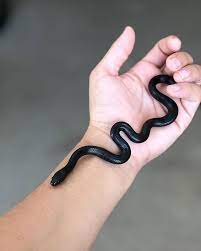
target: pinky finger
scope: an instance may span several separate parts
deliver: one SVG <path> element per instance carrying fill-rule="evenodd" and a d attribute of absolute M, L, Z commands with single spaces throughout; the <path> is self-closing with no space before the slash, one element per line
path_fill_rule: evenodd
<path fill-rule="evenodd" d="M 178 98 L 187 100 L 197 102 L 201 102 L 201 86 L 197 85 L 198 84 L 188 83 L 178 83 L 176 84 L 167 86 L 167 90 L 166 90 L 169 95 L 175 98 Z"/>

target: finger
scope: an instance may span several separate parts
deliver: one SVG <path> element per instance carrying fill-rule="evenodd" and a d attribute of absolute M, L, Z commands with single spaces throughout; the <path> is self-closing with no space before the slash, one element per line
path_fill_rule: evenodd
<path fill-rule="evenodd" d="M 98 76 L 100 77 L 106 74 L 114 75 L 118 75 L 119 70 L 120 68 L 127 59 L 133 49 L 135 40 L 135 34 L 133 28 L 129 26 L 127 26 L 119 37 L 113 44 L 106 54 L 100 62 L 95 68 L 92 72 L 93 73 L 92 75 Z"/>
<path fill-rule="evenodd" d="M 188 100 L 190 101 L 201 102 L 201 87 L 195 84 L 189 83 L 178 83 L 176 84 L 167 86 L 166 89 L 167 93 L 172 96 L 172 97 L 177 98 Z"/>
<path fill-rule="evenodd" d="M 177 71 L 186 66 L 193 63 L 193 59 L 191 55 L 189 53 L 185 52 L 176 52 L 167 58 L 166 63 L 164 68 L 164 72 L 168 74 L 172 74 Z"/>
<path fill-rule="evenodd" d="M 143 59 L 145 61 L 147 61 L 151 63 L 160 68 L 161 67 L 164 65 L 167 58 L 170 55 L 174 52 L 180 50 L 181 46 L 181 40 L 176 36 L 173 35 L 169 36 L 160 40 L 147 54 Z"/>
<path fill-rule="evenodd" d="M 190 82 L 199 83 L 197 84 L 201 85 L 201 65 L 193 64 L 191 65 L 189 65 L 176 72 L 175 72 L 173 76 L 176 82 Z"/>

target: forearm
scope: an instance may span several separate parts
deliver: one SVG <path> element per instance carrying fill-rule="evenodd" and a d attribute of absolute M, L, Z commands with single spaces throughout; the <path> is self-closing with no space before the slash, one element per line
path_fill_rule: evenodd
<path fill-rule="evenodd" d="M 75 169 L 70 175 L 65 182 L 57 187 L 52 187 L 49 185 L 50 177 L 23 201 L 2 218 L 0 224 L 0 244 L 8 248 L 5 250 L 49 250 L 88 250 L 95 239 L 98 232 L 115 206 L 129 187 L 139 168 L 134 163 L 125 165 L 119 168 L 96 157 L 86 156 L 79 161 Z M 76 147 L 77 148 L 83 145 L 91 144 L 92 137 L 97 144 L 117 153 L 117 149 L 113 142 L 103 133 L 94 130 L 90 130 Z M 57 168 L 58 169 L 65 165 L 71 152 Z M 129 177 L 130 171 L 134 174 Z"/>

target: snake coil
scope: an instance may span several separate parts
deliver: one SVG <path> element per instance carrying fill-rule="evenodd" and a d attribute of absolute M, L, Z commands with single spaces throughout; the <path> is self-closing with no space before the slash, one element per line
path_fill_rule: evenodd
<path fill-rule="evenodd" d="M 71 156 L 66 166 L 56 172 L 52 178 L 50 183 L 52 186 L 56 186 L 62 182 L 74 168 L 77 162 L 82 156 L 90 154 L 90 155 L 94 155 L 104 160 L 114 164 L 122 164 L 129 160 L 131 154 L 131 150 L 129 144 L 121 137 L 120 132 L 124 132 L 129 139 L 133 142 L 137 143 L 141 143 L 147 140 L 149 136 L 152 127 L 159 127 L 166 126 L 174 122 L 177 117 L 178 113 L 178 108 L 176 103 L 171 99 L 157 90 L 156 85 L 160 83 L 163 83 L 168 85 L 175 84 L 173 77 L 166 75 L 159 75 L 154 77 L 150 80 L 148 88 L 151 95 L 158 101 L 164 105 L 167 109 L 167 114 L 160 118 L 153 118 L 148 120 L 144 123 L 140 132 L 139 133 L 135 132 L 129 124 L 125 122 L 118 122 L 113 125 L 110 132 L 110 135 L 113 141 L 116 143 L 120 150 L 120 154 L 114 154 L 105 149 L 101 147 L 90 145 L 84 146 L 76 150 Z"/>

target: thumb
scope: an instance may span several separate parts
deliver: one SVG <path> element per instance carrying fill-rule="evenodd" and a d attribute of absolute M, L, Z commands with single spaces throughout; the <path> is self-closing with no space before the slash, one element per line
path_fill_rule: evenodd
<path fill-rule="evenodd" d="M 128 26 L 124 29 L 124 31 L 123 32 L 113 44 L 106 54 L 95 68 L 93 71 L 94 72 L 96 76 L 100 77 L 106 74 L 114 75 L 118 75 L 119 70 L 120 68 L 127 59 L 128 57 L 131 53 L 133 49 L 135 40 L 135 33 L 132 27 Z"/>

